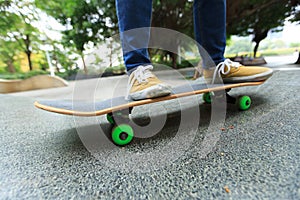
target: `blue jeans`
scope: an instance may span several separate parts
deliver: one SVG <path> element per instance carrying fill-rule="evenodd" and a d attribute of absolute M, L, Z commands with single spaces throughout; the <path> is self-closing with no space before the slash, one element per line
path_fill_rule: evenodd
<path fill-rule="evenodd" d="M 117 15 L 119 23 L 120 37 L 122 42 L 123 56 L 127 71 L 131 71 L 140 65 L 145 65 L 150 64 L 150 61 L 147 48 L 150 36 L 151 17 L 152 11 L 152 0 L 116 0 Z M 194 22 L 195 38 L 198 44 L 204 48 L 215 64 L 217 64 L 224 61 L 224 54 L 226 43 L 226 0 L 194 0 L 193 10 L 194 18 Z M 201 53 L 201 47 L 198 48 L 203 60 L 203 67 L 206 68 L 212 67 L 211 60 Z M 129 32 L 131 29 L 143 28 L 140 31 Z"/>

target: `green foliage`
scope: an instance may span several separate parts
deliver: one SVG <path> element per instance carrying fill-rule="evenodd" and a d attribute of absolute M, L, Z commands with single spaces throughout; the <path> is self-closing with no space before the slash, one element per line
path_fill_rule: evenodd
<path fill-rule="evenodd" d="M 197 65 L 200 59 L 191 59 L 189 60 L 182 60 L 181 63 L 177 63 L 178 68 L 185 68 L 198 66 Z"/>
<path fill-rule="evenodd" d="M 229 1 L 229 5 L 231 3 L 235 5 L 233 8 L 229 8 L 229 16 L 227 21 L 228 25 L 227 29 L 228 35 L 232 35 L 247 36 L 250 34 L 254 34 L 260 30 L 269 30 L 283 25 L 285 19 L 289 14 L 291 8 L 288 3 L 284 0 L 272 0 L 274 1 L 266 0 L 254 0 L 248 1 L 241 0 L 233 2 Z"/>
<path fill-rule="evenodd" d="M 59 43 L 54 42 L 52 43 L 53 49 L 53 50 L 49 52 L 49 53 L 51 57 L 52 63 L 58 72 L 63 71 L 70 71 L 72 74 L 72 70 L 76 69 L 76 57 L 72 57 L 72 50 L 70 49 L 61 47 Z"/>
<path fill-rule="evenodd" d="M 69 0 L 35 0 L 35 5 L 45 11 L 56 19 L 66 27 L 62 43 L 67 47 L 75 47 L 78 53 L 82 56 L 87 44 L 96 44 L 103 39 L 112 35 L 117 32 L 117 21 L 115 3 L 113 0 L 88 0 L 90 1 L 76 0 L 71 1 Z M 291 14 L 295 7 L 300 2 L 296 0 L 291 1 L 279 0 L 228 0 L 227 3 L 228 14 L 227 23 L 228 36 L 235 35 L 245 36 L 252 34 L 256 36 L 254 41 L 259 42 L 263 39 L 269 30 L 278 31 L 277 27 L 282 27 L 285 18 Z M 192 37 L 193 35 L 193 1 L 175 0 L 153 0 L 153 11 L 152 26 L 168 28 L 178 31 Z M 152 57 L 159 53 L 163 58 L 173 53 L 162 51 L 151 51 Z M 180 45 L 184 48 L 190 48 L 188 43 L 185 47 L 180 42 L 169 41 L 173 46 Z M 238 51 L 244 50 L 241 43 Z M 176 56 L 171 55 L 171 59 L 176 59 Z"/>
<path fill-rule="evenodd" d="M 246 52 L 251 51 L 252 46 L 251 45 L 251 41 L 250 43 L 249 39 L 240 39 L 238 40 L 231 40 L 230 44 L 226 49 L 226 53 L 229 54 L 237 54 L 241 52 Z"/>
<path fill-rule="evenodd" d="M 16 79 L 25 79 L 38 75 L 43 75 L 48 74 L 50 73 L 45 71 L 39 70 L 34 70 L 24 73 L 19 72 L 17 73 L 4 73 L 0 74 L 0 79 L 5 79 L 9 80 Z"/>
<path fill-rule="evenodd" d="M 196 59 L 192 59 L 184 60 L 184 59 L 180 62 L 181 63 L 177 62 L 177 68 L 179 69 L 184 68 L 193 67 L 197 66 L 198 62 L 199 64 L 200 58 L 194 58 Z M 156 59 L 153 63 L 155 66 L 154 70 L 161 70 L 165 69 L 165 66 L 172 67 L 173 67 L 173 64 L 171 60 L 158 60 Z"/>
<path fill-rule="evenodd" d="M 35 12 L 30 1 L 10 1 L 4 6 L 0 6 L 0 13 L 1 17 L 0 24 L 0 43 L 3 45 L 0 49 L 2 55 L 0 59 L 8 65 L 9 71 L 14 71 L 13 68 L 15 68 L 12 64 L 14 61 L 14 57 L 22 51 L 27 55 L 29 67 L 32 69 L 32 65 L 31 56 L 32 52 L 37 51 L 40 43 L 39 37 L 40 35 L 40 31 L 31 24 L 36 21 L 37 17 Z"/>
<path fill-rule="evenodd" d="M 261 45 L 260 50 L 276 49 L 280 49 L 288 47 L 288 45 L 283 41 L 278 39 L 276 40 L 272 39 L 274 40 L 270 40 L 266 39 L 268 40 L 264 40 Z"/>
<path fill-rule="evenodd" d="M 95 45 L 106 37 L 110 37 L 112 34 L 116 33 L 117 27 L 117 19 L 116 15 L 115 2 L 112 0 L 107 1 L 105 0 L 89 0 L 91 1 L 75 0 L 72 1 L 68 0 L 35 0 L 35 5 L 40 8 L 53 17 L 66 27 L 66 30 L 63 31 L 63 38 L 61 42 L 65 47 L 71 48 L 75 48 L 77 52 L 82 59 L 84 66 L 85 73 L 88 73 L 87 67 L 85 64 L 83 52 L 85 49 L 87 44 L 91 45 L 91 44 Z"/>
<path fill-rule="evenodd" d="M 6 69 L 5 71 L 13 72 L 17 71 L 17 69 L 15 63 L 15 57 L 21 50 L 20 46 L 15 42 L 7 40 L 1 39 L 0 37 L 0 60 L 5 64 L 4 68 Z"/>
<path fill-rule="evenodd" d="M 0 3 L 0 10 L 4 9 L 10 6 L 11 4 L 11 0 L 1 0 Z"/>
<path fill-rule="evenodd" d="M 121 74 L 123 74 L 125 73 L 125 66 L 123 65 L 118 65 L 120 66 L 115 66 L 106 68 L 104 72 L 105 73 Z"/>
<path fill-rule="evenodd" d="M 290 3 L 292 10 L 291 8 L 290 16 L 292 16 L 289 20 L 292 22 L 298 22 L 296 23 L 300 24 L 300 10 L 299 8 L 300 4 L 300 0 L 291 0 Z"/>
<path fill-rule="evenodd" d="M 117 22 L 114 1 L 96 0 L 87 1 L 77 0 L 72 1 L 66 0 L 54 0 L 50 1 L 46 0 L 35 0 L 35 5 L 45 11 L 59 21 L 59 22 L 67 27 L 67 30 L 63 31 L 64 36 L 62 41 L 65 47 L 75 46 L 79 53 L 82 53 L 85 48 L 85 46 L 88 42 L 95 43 L 99 42 L 104 37 L 110 36 L 116 32 L 117 28 Z"/>
<path fill-rule="evenodd" d="M 287 44 L 283 41 L 279 39 L 265 39 L 261 44 L 260 50 L 259 53 L 265 55 L 263 56 L 278 55 L 284 55 L 293 53 L 295 50 L 295 48 L 288 48 L 289 45 Z M 226 52 L 227 56 L 229 57 L 233 57 L 237 55 L 244 55 L 253 56 L 251 52 L 251 47 L 252 47 L 250 39 L 246 39 L 242 38 L 243 39 L 237 38 L 239 39 L 231 39 L 231 44 L 227 47 Z M 300 43 L 294 43 L 296 44 L 295 45 L 291 47 L 300 47 Z"/>
<path fill-rule="evenodd" d="M 193 1 L 181 0 L 154 0 L 153 3 L 153 11 L 152 26 L 155 27 L 159 27 L 168 28 L 185 34 L 191 37 L 193 37 L 194 32 L 193 29 Z"/>
<path fill-rule="evenodd" d="M 300 42 L 296 42 L 298 43 L 292 43 L 288 46 L 292 47 L 296 47 L 300 48 Z"/>
<path fill-rule="evenodd" d="M 0 49 L 1 71 L 12 70 L 8 67 L 8 63 L 13 63 L 13 67 L 18 71 L 18 67 L 15 61 L 17 55 L 22 51 L 26 53 L 38 52 L 41 43 L 39 30 L 31 25 L 37 20 L 38 15 L 36 7 L 41 9 L 59 21 L 66 29 L 63 33 L 63 40 L 53 44 L 54 48 L 50 53 L 54 65 L 58 70 L 72 73 L 76 69 L 75 64 L 75 58 L 70 59 L 70 55 L 74 54 L 75 48 L 77 53 L 83 56 L 83 52 L 88 44 L 97 44 L 105 38 L 115 34 L 117 31 L 117 21 L 115 4 L 115 0 L 39 0 L 29 1 L 25 0 L 17 1 L 2 0 L 0 3 L 0 12 L 1 16 L 0 25 Z M 293 0 L 289 1 L 281 0 L 228 0 L 228 13 L 227 24 L 228 36 L 233 35 L 241 35 L 258 34 L 270 30 L 278 31 L 277 27 L 282 26 L 284 19 L 288 16 L 292 16 L 290 19 L 294 21 L 300 21 L 299 9 L 295 8 L 300 4 L 298 0 Z M 180 32 L 192 37 L 193 33 L 192 11 L 193 1 L 187 0 L 153 0 L 153 16 L 152 26 L 169 28 Z M 232 52 L 242 51 L 246 50 L 250 45 L 241 43 L 234 44 L 235 48 Z M 153 51 L 152 56 L 158 55 L 160 61 L 165 59 L 166 55 L 171 52 Z M 47 64 L 44 57 L 39 63 L 42 69 L 47 69 Z M 182 48 L 186 49 L 190 48 L 190 43 L 185 46 L 179 42 L 173 45 L 181 45 Z M 183 61 L 179 67 L 188 66 L 188 62 Z M 165 62 L 170 64 L 170 60 Z M 276 46 L 280 46 L 279 42 Z M 11 9 L 13 4 L 14 9 Z"/>
<path fill-rule="evenodd" d="M 78 74 L 79 69 L 77 68 L 73 69 L 70 69 L 64 72 L 59 72 L 55 73 L 55 75 L 67 80 L 69 80 L 69 77 L 74 76 L 76 76 L 77 72 Z"/>
<path fill-rule="evenodd" d="M 192 38 L 194 34 L 193 25 L 193 1 L 173 0 L 153 0 L 152 27 L 160 27 L 170 29 L 184 34 Z M 194 44 L 187 44 L 185 41 L 184 43 L 180 40 L 174 41 L 174 38 L 164 38 L 164 45 L 171 47 L 173 49 L 177 49 L 179 45 L 181 49 L 182 48 L 186 50 L 190 50 Z M 172 60 L 172 68 L 178 68 L 178 64 L 176 62 L 177 54 L 163 50 L 150 50 L 150 56 L 152 57 L 158 54 L 165 59 L 169 55 Z"/>
<path fill-rule="evenodd" d="M 296 49 L 297 48 L 281 48 L 279 49 L 270 49 L 260 50 L 258 54 L 258 57 L 265 56 L 275 56 L 290 55 L 294 53 Z M 252 57 L 253 55 L 254 54 L 250 51 L 244 51 L 246 52 L 241 52 L 237 54 L 230 54 L 227 52 L 226 51 L 225 57 L 232 58 L 230 57 L 241 56 L 245 56 Z"/>
<path fill-rule="evenodd" d="M 261 41 L 266 38 L 269 31 L 281 31 L 285 21 L 287 17 L 292 15 L 295 6 L 300 5 L 298 0 L 291 1 L 281 0 L 256 0 L 246 1 L 242 0 L 236 1 L 230 0 L 232 1 L 228 1 L 231 6 L 228 9 L 229 16 L 227 20 L 227 29 L 228 35 L 232 35 L 245 36 L 252 34 L 254 36 L 252 41 L 256 43 L 254 50 L 254 57 Z M 296 1 L 298 3 L 292 3 Z"/>
<path fill-rule="evenodd" d="M 35 5 L 45 11 L 67 27 L 67 30 L 63 31 L 64 36 L 62 41 L 63 45 L 69 47 L 74 46 L 81 55 L 84 50 L 87 43 L 91 44 L 95 44 L 106 37 L 110 37 L 118 31 L 116 14 L 115 1 L 111 0 L 93 0 L 87 1 L 77 0 L 73 1 L 65 0 L 54 0 L 50 1 L 46 0 L 35 0 Z M 193 35 L 192 16 L 192 1 L 172 0 L 164 1 L 156 0 L 153 3 L 153 17 L 152 26 L 169 28 L 175 30 L 177 30 L 191 36 Z"/>
<path fill-rule="evenodd" d="M 260 51 L 260 52 L 262 55 L 263 56 L 273 56 L 286 55 L 290 55 L 294 53 L 295 52 L 295 48 L 284 48 L 280 49 L 269 49 Z"/>

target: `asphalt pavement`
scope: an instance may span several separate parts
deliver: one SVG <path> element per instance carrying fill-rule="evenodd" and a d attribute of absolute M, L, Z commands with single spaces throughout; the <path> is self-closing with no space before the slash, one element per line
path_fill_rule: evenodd
<path fill-rule="evenodd" d="M 168 116 L 162 129 L 157 131 L 152 138 L 137 138 L 127 147 L 118 147 L 107 143 L 101 131 L 106 132 L 111 128 L 104 116 L 88 118 L 75 118 L 43 111 L 32 106 L 36 99 L 69 99 L 75 97 L 102 99 L 112 95 L 125 93 L 126 76 L 104 78 L 100 81 L 95 79 L 70 83 L 69 87 L 34 91 L 4 95 L 0 95 L 1 120 L 0 135 L 0 199 L 300 199 L 300 111 L 299 107 L 300 97 L 300 67 L 296 65 L 281 65 L 267 82 L 259 86 L 238 88 L 231 91 L 232 96 L 244 94 L 251 96 L 253 103 L 249 111 L 239 111 L 233 106 L 227 106 L 224 124 L 211 123 L 212 110 L 210 106 L 202 103 L 201 96 L 194 98 L 187 98 L 179 104 L 175 101 L 149 106 L 143 106 L 134 110 L 133 117 L 140 122 L 149 121 L 149 116 Z M 186 81 L 177 73 L 162 72 L 160 76 L 172 85 L 181 84 Z M 194 113 L 199 123 L 194 123 L 190 113 Z M 191 111 L 182 117 L 182 109 Z M 200 117 L 195 114 L 200 110 Z M 194 106 L 194 101 L 200 103 Z"/>

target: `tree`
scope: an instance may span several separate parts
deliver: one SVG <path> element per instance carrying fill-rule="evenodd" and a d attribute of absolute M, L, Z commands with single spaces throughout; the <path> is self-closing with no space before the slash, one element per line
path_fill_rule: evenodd
<path fill-rule="evenodd" d="M 267 35 L 270 30 L 275 31 L 281 31 L 285 21 L 287 17 L 291 15 L 293 10 L 297 4 L 292 3 L 292 1 L 280 0 L 240 0 L 236 1 L 232 0 L 228 0 L 227 5 L 228 10 L 227 23 L 227 28 L 228 36 L 233 35 L 243 36 L 247 36 L 252 34 L 254 36 L 252 41 L 256 43 L 254 50 L 254 56 L 255 58 L 260 42 L 267 37 Z"/>
<path fill-rule="evenodd" d="M 63 42 L 65 46 L 75 46 L 78 52 L 81 56 L 84 64 L 83 53 L 87 44 L 95 44 L 107 37 L 109 37 L 117 32 L 117 21 L 115 4 L 114 0 L 75 0 L 71 1 L 67 0 L 34 0 L 37 7 L 45 11 L 56 19 L 67 28 L 64 32 Z M 256 44 L 254 51 L 255 55 L 260 43 L 267 35 L 270 30 L 275 31 L 279 31 L 282 29 L 276 27 L 282 27 L 286 17 L 291 15 L 291 12 L 296 5 L 299 5 L 299 0 L 227 0 L 227 36 L 233 35 L 246 36 L 253 34 L 253 40 Z M 192 11 L 193 1 L 187 0 L 153 0 L 153 15 L 152 26 L 157 27 L 162 27 L 176 30 L 189 36 L 193 36 L 193 22 Z M 171 52 L 158 51 L 152 51 L 151 55 L 159 53 L 164 56 L 168 54 L 171 55 L 173 66 L 176 67 L 176 59 L 177 55 Z M 182 45 L 179 41 L 174 43 L 174 45 Z"/>
<path fill-rule="evenodd" d="M 82 60 L 85 72 L 87 73 L 87 67 L 85 63 L 84 56 L 85 45 L 89 44 L 95 44 L 102 40 L 106 37 L 110 36 L 116 32 L 117 28 L 117 20 L 116 18 L 114 1 L 96 0 L 85 1 L 81 0 L 76 0 L 72 1 L 66 0 L 54 0 L 50 1 L 46 0 L 36 0 L 35 3 L 38 7 L 45 11 L 56 19 L 62 24 L 65 25 L 66 29 L 63 33 L 63 45 L 67 47 L 75 47 Z"/>
<path fill-rule="evenodd" d="M 107 37 L 110 37 L 118 31 L 116 11 L 114 0 L 93 0 L 87 1 L 77 0 L 73 1 L 63 0 L 54 0 L 50 1 L 46 0 L 35 0 L 35 4 L 68 28 L 63 32 L 64 38 L 63 44 L 68 46 L 73 45 L 75 46 L 81 56 L 84 64 L 83 53 L 85 49 L 85 45 L 89 43 L 95 44 Z M 162 0 L 153 0 L 153 13 L 154 17 L 152 22 L 152 26 L 159 27 L 163 27 L 182 32 L 190 36 L 193 36 L 192 15 L 192 1 L 174 0 L 160 1 Z M 165 55 L 170 54 L 173 61 L 173 66 L 176 67 L 176 54 L 169 52 L 154 51 L 157 53 L 159 52 Z"/>
<path fill-rule="evenodd" d="M 53 45 L 53 51 L 49 52 L 52 56 L 52 61 L 55 67 L 57 72 L 60 72 L 62 68 L 63 69 L 68 73 L 72 73 L 72 71 L 75 69 L 73 68 L 76 64 L 74 57 L 72 60 L 71 55 L 72 50 L 62 47 L 59 43 L 53 42 L 52 47 Z M 68 74 L 70 75 L 72 74 Z"/>
<path fill-rule="evenodd" d="M 11 2 L 10 0 L 2 0 L 4 1 L 0 1 L 0 11 L 10 6 Z"/>
<path fill-rule="evenodd" d="M 18 53 L 17 49 L 19 49 L 19 46 L 14 42 L 2 40 L 0 40 L 0 60 L 1 60 L 7 65 L 8 71 L 8 72 L 13 73 L 17 72 L 16 71 L 16 67 L 14 66 L 15 58 L 16 54 Z"/>
<path fill-rule="evenodd" d="M 228 54 L 236 54 L 236 55 L 241 52 L 248 52 L 251 47 L 249 46 L 251 46 L 248 39 L 240 39 L 238 40 L 230 40 L 230 45 L 226 50 Z"/>
<path fill-rule="evenodd" d="M 295 22 L 299 24 L 300 24 L 300 11 L 299 7 L 300 3 L 300 0 L 291 0 L 292 9 L 291 13 L 292 17 L 290 19 L 291 22 Z M 296 64 L 300 64 L 300 53 L 298 49 L 298 58 L 296 62 L 294 63 Z"/>
<path fill-rule="evenodd" d="M 156 17 L 152 17 L 152 27 L 158 27 L 167 28 L 187 35 L 192 38 L 194 33 L 193 28 L 193 1 L 181 0 L 154 0 L 153 3 L 153 11 L 152 15 Z M 168 51 L 162 50 L 157 49 L 152 51 L 152 56 L 156 54 L 161 54 L 161 57 L 165 57 L 169 55 L 172 61 L 172 67 L 176 69 L 177 67 L 177 57 L 178 57 L 177 53 Z M 188 48 L 189 44 L 182 44 L 180 40 L 174 41 L 174 37 L 168 40 L 168 38 L 164 38 L 164 42 L 168 44 L 173 49 L 177 49 L 183 47 Z"/>
<path fill-rule="evenodd" d="M 0 30 L 1 35 L 0 36 L 0 60 L 2 60 L 7 66 L 9 72 L 14 73 L 16 72 L 16 69 L 13 63 L 15 62 L 14 58 L 17 51 L 16 50 L 16 45 L 13 45 L 16 43 L 9 41 L 5 40 L 3 36 L 4 34 L 4 30 Z M 10 5 L 10 1 L 1 1 L 0 4 L 0 14 L 1 16 L 5 16 L 5 9 L 7 9 Z M 2 28 L 5 27 L 3 23 L 0 22 L 0 25 Z"/>
<path fill-rule="evenodd" d="M 27 57 L 29 68 L 31 71 L 33 68 L 31 58 L 32 50 L 38 49 L 39 37 L 39 33 L 38 29 L 32 26 L 31 24 L 36 18 L 35 14 L 32 10 L 32 5 L 29 3 L 21 1 L 10 1 L 10 2 L 1 7 L 1 13 L 2 19 L 0 22 L 1 31 L 0 29 L 0 40 L 5 40 L 7 45 L 12 45 L 11 43 L 13 42 L 18 44 L 19 48 L 12 49 L 12 51 L 16 49 L 17 50 L 22 49 L 25 53 Z"/>

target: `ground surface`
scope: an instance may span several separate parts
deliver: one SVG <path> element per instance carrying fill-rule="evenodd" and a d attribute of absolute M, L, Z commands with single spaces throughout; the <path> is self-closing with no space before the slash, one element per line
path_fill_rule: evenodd
<path fill-rule="evenodd" d="M 36 99 L 62 97 L 68 98 L 72 97 L 72 87 L 53 90 L 45 90 L 7 95 L 0 95 L 1 122 L 0 133 L 0 195 L 1 199 L 41 199 L 45 198 L 62 199 L 89 199 L 93 198 L 110 199 L 192 199 L 300 199 L 300 110 L 298 105 L 300 98 L 300 72 L 294 65 L 292 71 L 287 70 L 277 71 L 267 83 L 257 87 L 248 87 L 231 90 L 233 95 L 247 94 L 253 98 L 253 105 L 251 109 L 245 112 L 241 112 L 230 106 L 227 110 L 225 123 L 215 134 L 208 132 L 209 128 L 210 107 L 201 103 L 198 107 L 201 112 L 200 124 L 195 127 L 179 130 L 178 125 L 182 120 L 180 116 L 180 108 L 175 102 L 151 107 L 152 113 L 159 115 L 163 107 L 170 113 L 165 127 L 153 137 L 135 140 L 130 146 L 121 148 L 103 145 L 91 151 L 91 147 L 87 145 L 84 132 L 89 139 L 97 138 L 99 133 L 90 133 L 98 127 L 97 122 L 101 122 L 103 130 L 109 130 L 109 125 L 103 117 L 80 124 L 85 119 L 49 113 L 35 108 L 32 104 Z M 116 78 L 108 78 L 103 82 L 106 86 L 104 91 L 99 89 L 99 98 L 114 92 L 114 84 L 125 77 Z M 135 110 L 134 115 L 139 119 L 147 118 L 147 111 L 150 107 L 142 107 Z M 208 143 L 213 144 L 206 155 L 204 149 Z M 144 162 L 147 157 L 143 155 L 150 155 L 153 162 Z M 175 148 L 163 148 L 175 141 Z M 187 109 L 191 107 L 188 101 L 181 104 Z M 83 83 L 87 87 L 95 82 L 90 80 Z M 214 143 L 209 140 L 210 136 L 217 137 Z M 173 82 L 178 84 L 182 81 L 180 77 Z M 288 69 L 292 66 L 280 66 L 280 68 Z M 175 159 L 168 160 L 169 156 Z M 180 139 L 175 139 L 178 134 Z"/>

